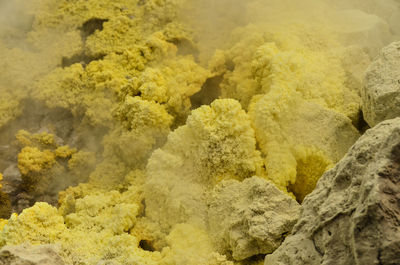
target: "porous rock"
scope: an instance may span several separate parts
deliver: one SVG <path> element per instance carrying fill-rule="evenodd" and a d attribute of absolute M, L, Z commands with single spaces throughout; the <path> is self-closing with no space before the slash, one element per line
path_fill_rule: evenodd
<path fill-rule="evenodd" d="M 6 246 L 0 249 L 0 264 L 3 265 L 61 265 L 65 264 L 61 258 L 58 254 L 55 246 L 51 245 L 40 245 L 36 246 L 30 245 L 21 245 L 17 246 Z"/>
<path fill-rule="evenodd" d="M 400 264 L 400 122 L 400 118 L 385 121 L 365 133 L 334 168 L 323 175 L 319 181 L 316 188 L 303 202 L 301 215 L 291 234 L 273 254 L 266 256 L 265 265 L 302 265 L 306 264 L 311 265 L 329 264 L 342 265 L 353 264 L 358 265 L 381 264 L 381 265 Z"/>
<path fill-rule="evenodd" d="M 365 120 L 372 127 L 384 120 L 395 118 L 400 116 L 400 42 L 394 42 L 383 49 L 375 61 L 369 67 L 366 74 L 364 87 L 361 92 L 362 96 L 362 108 Z"/>
<path fill-rule="evenodd" d="M 281 244 L 286 234 L 290 232 L 296 222 L 300 212 L 300 205 L 292 198 L 278 189 L 275 185 L 261 178 L 254 176 L 241 182 L 234 180 L 228 180 L 224 181 L 214 188 L 209 197 L 209 206 L 208 219 L 210 231 L 220 252 L 227 254 L 232 253 L 233 258 L 237 260 L 242 260 L 255 255 L 271 253 Z"/>

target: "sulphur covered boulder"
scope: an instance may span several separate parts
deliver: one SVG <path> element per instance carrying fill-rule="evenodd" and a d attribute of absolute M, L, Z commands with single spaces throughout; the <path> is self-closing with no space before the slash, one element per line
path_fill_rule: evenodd
<path fill-rule="evenodd" d="M 348 118 L 341 114 L 322 107 L 318 104 L 305 101 L 293 96 L 289 96 L 282 92 L 278 92 L 274 95 L 262 96 L 251 105 L 249 113 L 255 126 L 256 136 L 259 142 L 260 149 L 266 154 L 265 159 L 266 168 L 269 178 L 279 187 L 293 191 L 297 198 L 301 200 L 314 189 L 316 183 L 321 175 L 334 163 L 344 156 L 349 147 L 358 139 L 359 134 Z"/>
<path fill-rule="evenodd" d="M 296 222 L 299 215 L 300 205 L 287 193 L 282 191 L 274 184 L 266 179 L 260 152 L 256 149 L 256 141 L 250 118 L 236 99 L 218 99 L 209 106 L 203 106 L 193 111 L 186 124 L 171 133 L 165 146 L 153 152 L 147 166 L 147 178 L 144 186 L 145 212 L 147 223 L 158 227 L 151 237 L 156 250 L 168 246 L 173 253 L 177 251 L 170 239 L 181 234 L 200 234 L 188 242 L 209 248 L 226 257 L 239 261 L 261 254 L 271 253 L 278 247 Z M 207 255 L 203 255 L 203 260 L 212 260 L 212 251 Z M 179 256 L 189 258 L 186 253 Z M 194 232 L 175 232 L 181 230 Z"/>
<path fill-rule="evenodd" d="M 301 33 L 305 28 L 300 28 L 296 31 L 291 28 L 289 36 L 286 28 L 279 34 L 267 34 L 268 28 L 253 25 L 237 29 L 232 37 L 233 41 L 232 48 L 222 54 L 217 54 L 214 59 L 218 62 L 224 61 L 227 66 L 221 85 L 221 97 L 228 97 L 237 99 L 248 113 L 265 166 L 267 177 L 283 191 L 292 192 L 300 202 L 313 190 L 320 176 L 343 156 L 360 135 L 354 125 L 359 123 L 359 95 L 347 86 L 348 81 L 340 59 L 345 55 L 332 49 L 334 44 L 325 39 L 321 39 L 327 32 L 322 31 L 311 37 L 320 40 L 321 48 L 311 49 Z M 353 61 L 360 61 L 360 55 L 355 55 Z M 359 88 L 356 84 L 353 88 Z"/>
<path fill-rule="evenodd" d="M 284 242 L 272 255 L 268 255 L 265 260 L 265 265 L 336 264 L 340 265 L 355 264 L 384 264 L 400 264 L 400 232 L 399 228 L 400 218 L 400 188 L 399 184 L 400 166 L 400 118 L 385 121 L 365 133 L 352 147 L 347 154 L 334 168 L 323 175 L 314 191 L 303 201 L 301 215 L 291 234 Z"/>
<path fill-rule="evenodd" d="M 386 119 L 391 119 L 400 116 L 400 42 L 394 42 L 383 49 L 377 59 L 369 67 L 366 74 L 364 87 L 362 91 L 362 108 L 365 119 L 371 127 Z"/>
<path fill-rule="evenodd" d="M 164 147 L 153 152 L 147 165 L 147 178 L 144 189 L 146 208 L 146 216 L 160 226 L 162 232 L 168 233 L 175 224 L 187 222 L 205 228 L 205 222 L 207 214 L 206 192 L 212 188 L 223 179 L 235 179 L 242 180 L 262 172 L 262 160 L 260 154 L 256 149 L 256 142 L 253 130 L 248 116 L 238 101 L 231 99 L 215 100 L 210 106 L 203 106 L 193 111 L 185 125 L 180 127 L 170 134 Z"/>
<path fill-rule="evenodd" d="M 58 212 L 56 208 L 44 202 L 37 202 L 34 206 L 26 209 L 19 215 L 13 214 L 9 220 L 1 227 L 0 236 L 0 246 L 11 245 L 18 245 L 27 242 L 35 245 L 44 244 L 53 244 L 62 237 L 67 230 L 62 216 L 58 214 Z"/>
<path fill-rule="evenodd" d="M 210 232 L 219 251 L 223 253 L 232 253 L 234 260 L 242 260 L 255 255 L 272 253 L 282 242 L 286 234 L 289 233 L 296 222 L 300 212 L 300 205 L 292 198 L 280 190 L 272 183 L 264 179 L 254 176 L 241 182 L 234 180 L 226 180 L 217 185 L 210 194 L 208 201 L 209 208 L 208 217 Z"/>

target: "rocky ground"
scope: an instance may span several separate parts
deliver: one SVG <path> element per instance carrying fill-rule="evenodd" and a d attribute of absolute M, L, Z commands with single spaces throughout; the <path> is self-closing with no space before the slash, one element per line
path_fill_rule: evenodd
<path fill-rule="evenodd" d="M 394 0 L 376 1 L 320 1 L 308 0 L 300 4 L 290 1 L 259 0 L 226 2 L 158 0 L 138 1 L 76 1 L 34 0 L 25 8 L 0 3 L 2 22 L 7 12 L 20 14 L 21 21 L 8 20 L 0 29 L 0 219 L 0 264 L 70 264 L 211 265 L 400 264 L 400 57 L 399 29 L 400 3 Z"/>

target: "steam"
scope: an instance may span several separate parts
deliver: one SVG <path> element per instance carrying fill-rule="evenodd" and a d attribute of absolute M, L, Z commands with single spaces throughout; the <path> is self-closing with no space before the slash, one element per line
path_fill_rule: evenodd
<path fill-rule="evenodd" d="M 25 40 L 27 34 L 31 28 L 33 20 L 33 16 L 31 12 L 33 11 L 33 3 L 36 1 L 16 0 L 0 0 L 0 37 L 3 43 L 9 48 L 20 48 L 25 49 L 27 48 L 27 44 Z"/>
<path fill-rule="evenodd" d="M 371 39 L 355 40 L 351 43 L 346 40 L 342 41 L 348 45 L 364 45 L 367 49 L 372 47 L 371 58 L 376 55 L 378 49 L 387 44 L 400 35 L 400 2 L 393 0 L 378 1 L 366 0 L 335 1 L 331 0 L 305 0 L 301 1 L 291 0 L 204 0 L 200 1 L 188 0 L 182 12 L 182 19 L 194 28 L 196 38 L 201 54 L 200 59 L 203 63 L 212 56 L 215 49 L 223 48 L 235 28 L 251 24 L 263 24 L 269 27 L 284 27 L 291 24 L 302 24 L 328 28 L 334 32 L 343 33 L 344 27 L 351 31 L 362 34 L 362 30 L 369 26 L 373 27 L 377 24 L 382 24 L 375 30 L 382 30 L 382 33 L 374 32 L 376 36 L 371 36 Z M 350 12 L 349 16 L 342 11 Z"/>
<path fill-rule="evenodd" d="M 44 103 L 33 99 L 31 95 L 35 88 L 37 80 L 60 65 L 64 55 L 62 52 L 69 53 L 68 49 L 59 53 L 56 41 L 63 37 L 63 31 L 51 31 L 43 38 L 33 35 L 38 33 L 34 28 L 36 11 L 43 6 L 44 1 L 28 0 L 0 0 L 0 152 L 0 172 L 4 174 L 2 191 L 9 194 L 14 213 L 33 204 L 34 200 L 45 201 L 55 204 L 56 200 L 50 197 L 72 184 L 70 176 L 60 171 L 56 179 L 52 179 L 53 183 L 47 183 L 49 188 L 44 196 L 30 193 L 23 182 L 17 166 L 17 155 L 22 150 L 16 140 L 16 134 L 21 130 L 25 130 L 33 135 L 47 132 L 55 135 L 56 142 L 61 145 L 70 144 L 72 148 L 77 144 L 73 141 L 79 141 L 73 137 L 79 134 L 83 136 L 84 132 L 76 130 L 77 119 L 73 117 L 69 110 L 57 108 L 53 109 L 46 107 Z M 85 135 L 85 145 L 93 150 L 100 145 L 101 139 L 97 138 L 97 131 L 89 133 L 89 128 Z M 2 218 L 8 218 L 7 213 L 3 212 Z M 84 181 L 87 176 L 79 179 Z"/>
<path fill-rule="evenodd" d="M 201 56 L 200 61 L 204 62 L 211 57 L 216 48 L 223 48 L 224 44 L 229 37 L 232 30 L 239 26 L 244 26 L 250 22 L 246 12 L 246 7 L 248 2 L 252 2 L 253 0 L 248 1 L 242 0 L 206 0 L 202 1 L 188 0 L 182 10 L 181 15 L 184 22 L 192 26 L 194 30 L 196 39 Z"/>

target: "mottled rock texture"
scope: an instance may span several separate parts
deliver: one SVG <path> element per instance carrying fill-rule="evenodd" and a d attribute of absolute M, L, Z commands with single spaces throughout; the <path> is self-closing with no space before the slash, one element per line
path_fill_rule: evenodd
<path fill-rule="evenodd" d="M 219 250 L 224 253 L 231 252 L 234 259 L 239 260 L 245 259 L 254 255 L 272 253 L 282 242 L 285 236 L 293 227 L 299 217 L 300 209 L 300 205 L 292 198 L 278 189 L 274 184 L 258 177 L 252 177 L 241 182 L 234 180 L 227 180 L 218 185 L 210 194 L 208 215 L 209 219 L 210 232 L 214 235 L 214 240 Z"/>
<path fill-rule="evenodd" d="M 37 246 L 25 245 L 18 246 L 7 246 L 3 247 L 0 251 L 0 264 L 3 265 L 61 265 L 65 264 L 57 253 L 55 247 L 51 245 L 41 245 Z"/>
<path fill-rule="evenodd" d="M 265 265 L 281 265 L 285 264 L 298 265 L 329 265 L 346 265 L 350 264 L 361 265 L 377 264 L 386 265 L 400 264 L 400 122 L 400 118 L 385 121 L 365 133 L 334 168 L 323 175 L 318 183 L 316 188 L 304 201 L 301 215 L 291 234 L 284 242 L 272 255 L 268 255 L 265 260 Z"/>
<path fill-rule="evenodd" d="M 369 67 L 366 74 L 364 88 L 361 92 L 362 96 L 362 108 L 365 120 L 372 127 L 384 120 L 395 118 L 400 116 L 400 42 L 394 42 L 383 49 L 378 57 Z"/>

